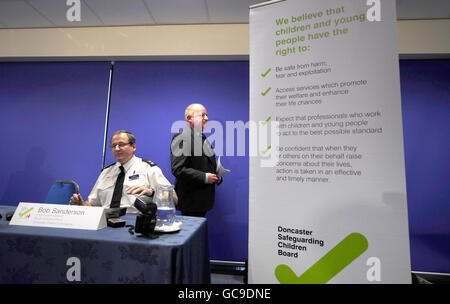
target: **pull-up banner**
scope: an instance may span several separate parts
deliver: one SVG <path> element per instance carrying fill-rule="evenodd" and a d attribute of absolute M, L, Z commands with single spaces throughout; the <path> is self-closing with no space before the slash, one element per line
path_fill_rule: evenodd
<path fill-rule="evenodd" d="M 394 0 L 370 0 L 366 1 L 352 0 L 335 1 L 323 0 L 288 0 L 253 6 L 250 11 L 250 120 L 275 129 L 274 136 L 267 138 L 268 148 L 250 159 L 249 210 L 249 283 L 411 283 L 408 225 L 397 41 L 396 9 Z M 273 161 L 271 165 L 261 163 L 270 154 Z M 258 147 L 258 143 L 250 137 L 250 147 Z"/>

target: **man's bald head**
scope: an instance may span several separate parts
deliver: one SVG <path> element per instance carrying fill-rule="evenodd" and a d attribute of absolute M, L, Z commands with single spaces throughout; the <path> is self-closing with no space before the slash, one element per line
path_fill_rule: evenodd
<path fill-rule="evenodd" d="M 202 131 L 206 126 L 208 120 L 207 111 L 205 107 L 201 104 L 197 103 L 193 103 L 188 106 L 185 111 L 185 119 L 188 124 L 195 129 L 199 131 Z"/>

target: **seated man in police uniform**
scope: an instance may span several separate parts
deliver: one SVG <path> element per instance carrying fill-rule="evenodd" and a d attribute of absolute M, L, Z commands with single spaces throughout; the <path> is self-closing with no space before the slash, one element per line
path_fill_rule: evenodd
<path fill-rule="evenodd" d="M 135 138 L 133 134 L 124 130 L 119 130 L 112 135 L 110 147 L 117 162 L 104 168 L 101 173 L 89 196 L 87 201 L 83 200 L 80 194 L 73 194 L 69 202 L 70 205 L 99 206 L 106 208 L 127 207 L 127 213 L 136 213 L 137 209 L 133 206 L 136 196 L 146 195 L 152 196 L 158 185 L 170 185 L 170 183 L 163 174 L 161 170 L 155 163 L 135 156 L 136 144 Z M 178 200 L 174 191 L 174 202 Z M 119 186 L 123 183 L 122 187 Z"/>

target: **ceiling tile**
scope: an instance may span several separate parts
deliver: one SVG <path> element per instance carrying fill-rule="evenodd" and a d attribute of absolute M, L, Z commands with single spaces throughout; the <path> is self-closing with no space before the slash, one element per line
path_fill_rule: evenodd
<path fill-rule="evenodd" d="M 212 23 L 249 23 L 249 6 L 254 4 L 264 2 L 260 0 L 206 0 L 207 5 L 209 12 L 210 18 Z"/>
<path fill-rule="evenodd" d="M 32 6 L 28 5 L 25 1 L 21 0 L 2 0 L 0 3 L 0 23 L 4 24 L 6 28 L 16 28 L 39 27 L 45 27 L 54 26 L 48 20 L 37 12 Z"/>
<path fill-rule="evenodd" d="M 100 20 L 96 17 L 84 2 L 80 1 L 80 21 L 74 21 L 70 22 L 67 18 L 67 12 L 74 5 L 67 5 L 65 0 L 27 0 L 29 4 L 35 8 L 52 21 L 52 23 L 59 27 L 66 27 L 89 26 L 99 26 L 103 25 Z"/>
<path fill-rule="evenodd" d="M 182 24 L 205 23 L 209 23 L 209 18 L 205 3 L 205 0 L 144 0 L 147 4 L 157 24 Z"/>
<path fill-rule="evenodd" d="M 148 11 L 145 4 L 142 0 L 83 0 L 94 12 L 102 21 L 106 25 L 147 25 L 154 24 L 154 21 Z"/>
<path fill-rule="evenodd" d="M 66 4 L 67 0 L 0 0 L 0 28 L 66 27 L 96 26 L 135 25 L 172 24 L 232 23 L 248 23 L 249 6 L 258 3 L 264 2 L 264 0 L 80 0 L 81 6 L 81 22 L 69 22 L 66 18 L 66 13 L 69 8 Z M 450 0 L 396 0 L 398 19 L 450 19 Z"/>

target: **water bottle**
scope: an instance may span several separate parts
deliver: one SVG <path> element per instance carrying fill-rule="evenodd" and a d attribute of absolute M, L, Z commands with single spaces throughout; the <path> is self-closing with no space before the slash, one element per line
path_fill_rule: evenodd
<path fill-rule="evenodd" d="M 173 198 L 173 189 L 174 189 L 173 185 L 158 185 L 153 200 L 157 206 L 157 221 L 156 226 L 160 227 L 164 225 L 170 226 L 174 223 L 176 213 Z"/>

